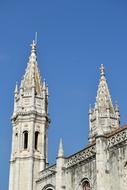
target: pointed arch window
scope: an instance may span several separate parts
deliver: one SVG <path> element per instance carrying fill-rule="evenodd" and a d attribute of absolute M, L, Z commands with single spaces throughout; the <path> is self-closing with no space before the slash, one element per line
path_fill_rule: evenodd
<path fill-rule="evenodd" d="M 50 185 L 46 185 L 42 190 L 55 190 L 55 189 L 52 185 L 48 184 Z"/>
<path fill-rule="evenodd" d="M 24 145 L 23 144 L 25 150 L 26 149 L 28 148 L 28 131 L 24 131 L 23 133 Z"/>
<path fill-rule="evenodd" d="M 35 133 L 35 150 L 38 150 L 38 144 L 39 132 L 37 130 Z"/>
<path fill-rule="evenodd" d="M 84 181 L 82 185 L 82 190 L 90 190 L 90 183 L 88 181 Z"/>

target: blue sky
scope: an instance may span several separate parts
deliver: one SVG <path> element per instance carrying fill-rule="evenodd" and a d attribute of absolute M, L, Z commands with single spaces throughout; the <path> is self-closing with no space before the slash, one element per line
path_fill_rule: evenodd
<path fill-rule="evenodd" d="M 38 31 L 38 63 L 41 71 L 42 77 L 46 79 L 49 85 L 50 94 L 49 105 L 49 111 L 52 122 L 49 131 L 49 162 L 53 163 L 57 155 L 57 150 L 59 139 L 62 136 L 64 143 L 65 155 L 71 154 L 85 147 L 87 143 L 88 133 L 88 112 L 89 104 L 94 104 L 96 95 L 99 78 L 99 67 L 102 62 L 105 65 L 106 75 L 113 101 L 117 100 L 120 106 L 121 118 L 121 125 L 127 123 L 127 10 L 127 1 L 123 0 L 52 0 L 27 0 L 17 1 L 1 0 L 0 3 L 0 116 L 0 146 L 1 150 L 0 159 L 0 190 L 6 190 L 8 186 L 9 163 L 11 146 L 11 123 L 10 119 L 13 111 L 13 93 L 16 81 L 19 83 L 24 73 L 30 52 L 30 44 L 34 37 L 35 32 Z"/>

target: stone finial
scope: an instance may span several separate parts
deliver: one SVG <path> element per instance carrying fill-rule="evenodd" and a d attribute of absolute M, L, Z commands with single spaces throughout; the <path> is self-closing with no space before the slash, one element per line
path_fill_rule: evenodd
<path fill-rule="evenodd" d="M 101 78 L 103 76 L 105 76 L 105 71 L 104 66 L 105 65 L 101 64 L 100 69 L 100 74 Z"/>
<path fill-rule="evenodd" d="M 46 81 L 47 80 L 43 79 L 43 88 L 45 91 L 46 87 Z"/>
<path fill-rule="evenodd" d="M 60 140 L 58 152 L 58 158 L 64 157 L 63 142 L 61 137 L 61 139 Z"/>
<path fill-rule="evenodd" d="M 36 44 L 34 40 L 33 39 L 31 46 L 30 44 L 31 48 L 31 53 L 35 53 L 36 51 Z"/>
<path fill-rule="evenodd" d="M 118 102 L 116 100 L 115 107 L 115 111 L 116 115 L 119 120 L 120 123 L 120 112 Z"/>
<path fill-rule="evenodd" d="M 23 89 L 23 79 L 21 80 L 20 89 Z"/>
<path fill-rule="evenodd" d="M 115 112 L 119 112 L 119 106 L 117 100 L 115 103 Z"/>
<path fill-rule="evenodd" d="M 92 108 L 90 103 L 89 108 L 89 114 L 93 113 L 92 112 Z"/>

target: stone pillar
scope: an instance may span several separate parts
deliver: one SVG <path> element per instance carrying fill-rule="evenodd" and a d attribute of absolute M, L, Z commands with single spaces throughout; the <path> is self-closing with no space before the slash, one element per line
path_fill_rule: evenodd
<path fill-rule="evenodd" d="M 107 185 L 107 176 L 105 176 L 109 174 L 106 174 L 106 165 L 107 161 L 106 150 L 107 140 L 105 136 L 101 135 L 99 137 L 99 134 L 96 138 L 96 163 L 97 179 L 97 190 L 110 190 L 107 187 L 108 183 Z"/>

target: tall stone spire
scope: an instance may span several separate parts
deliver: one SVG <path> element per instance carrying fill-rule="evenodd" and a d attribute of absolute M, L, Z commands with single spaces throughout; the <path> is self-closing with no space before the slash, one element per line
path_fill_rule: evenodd
<path fill-rule="evenodd" d="M 23 93 L 28 94 L 28 95 L 32 93 L 32 89 L 34 89 L 35 96 L 36 95 L 37 95 L 41 96 L 42 94 L 42 83 L 40 73 L 37 62 L 36 45 L 34 41 L 34 39 L 31 45 L 31 53 L 29 59 L 29 60 L 25 74 L 22 81 L 22 85 L 21 83 L 23 89 Z"/>
<path fill-rule="evenodd" d="M 27 67 L 21 81 L 19 93 L 16 85 L 15 100 L 15 105 L 17 112 L 30 111 L 32 110 L 34 111 L 38 111 L 38 112 L 47 114 L 48 110 L 48 86 L 45 81 L 45 80 L 42 81 L 39 68 L 38 68 L 36 46 L 37 46 L 34 40 L 33 41 L 31 45 L 31 51 L 28 62 Z M 16 112 L 14 112 L 13 117 L 15 117 L 16 113 Z M 41 103 L 38 103 L 39 102 Z"/>
<path fill-rule="evenodd" d="M 10 175 L 9 190 L 15 190 L 20 189 L 31 190 L 35 189 L 36 184 L 35 183 L 34 177 L 38 175 L 39 172 L 47 167 L 48 163 L 48 152 L 47 148 L 48 138 L 48 128 L 49 124 L 48 109 L 48 87 L 45 81 L 46 80 L 42 81 L 37 61 L 36 44 L 34 40 L 31 45 L 31 51 L 25 74 L 21 81 L 20 87 L 19 91 L 17 83 L 14 94 L 14 109 L 12 117 L 13 132 L 12 137 L 13 135 L 12 142 L 12 148 L 10 164 Z"/>
<path fill-rule="evenodd" d="M 112 113 L 116 113 L 115 112 L 112 102 L 108 86 L 106 80 L 105 75 L 104 68 L 103 64 L 101 64 L 100 71 L 100 80 L 97 93 L 96 101 L 95 105 L 96 104 L 100 112 L 104 112 L 105 110 L 106 109 L 110 109 L 108 110 Z"/>
<path fill-rule="evenodd" d="M 91 108 L 89 112 L 89 123 L 90 127 L 89 132 L 89 138 L 90 142 L 94 140 L 97 135 L 107 134 L 112 132 L 114 130 L 119 127 L 120 123 L 120 116 L 118 112 L 113 105 L 110 93 L 106 80 L 105 76 L 105 72 L 103 64 L 101 64 L 100 69 L 100 79 L 97 92 L 96 100 L 94 108 Z"/>

